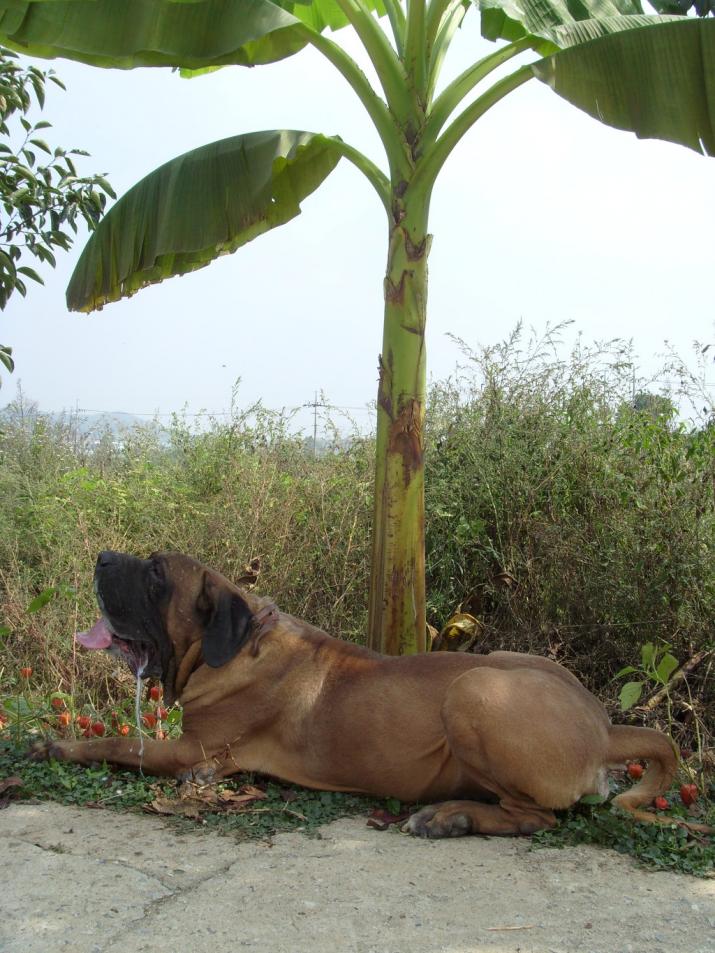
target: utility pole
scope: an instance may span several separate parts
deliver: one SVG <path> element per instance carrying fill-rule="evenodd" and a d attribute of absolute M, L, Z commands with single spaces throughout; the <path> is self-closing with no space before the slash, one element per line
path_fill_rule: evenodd
<path fill-rule="evenodd" d="M 331 405 L 323 401 L 318 401 L 318 394 L 315 390 L 314 397 L 314 401 L 307 403 L 301 406 L 308 408 L 313 408 L 313 457 L 317 457 L 317 436 L 318 416 L 317 414 L 318 408 L 327 408 Z"/>

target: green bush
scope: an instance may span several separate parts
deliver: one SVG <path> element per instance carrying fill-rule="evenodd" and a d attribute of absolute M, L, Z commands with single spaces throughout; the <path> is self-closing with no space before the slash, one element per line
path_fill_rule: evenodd
<path fill-rule="evenodd" d="M 428 418 L 430 443 L 427 509 L 428 588 L 434 619 L 443 619 L 458 602 L 486 622 L 483 645 L 551 654 L 575 668 L 594 689 L 602 692 L 617 669 L 638 657 L 641 643 L 663 640 L 681 661 L 712 645 L 715 611 L 715 425 L 696 428 L 677 423 L 670 401 L 634 399 L 631 366 L 621 348 L 576 350 L 566 362 L 558 360 L 549 347 L 522 347 L 518 334 L 505 344 L 476 353 L 465 348 L 468 365 L 459 378 L 433 387 Z"/>

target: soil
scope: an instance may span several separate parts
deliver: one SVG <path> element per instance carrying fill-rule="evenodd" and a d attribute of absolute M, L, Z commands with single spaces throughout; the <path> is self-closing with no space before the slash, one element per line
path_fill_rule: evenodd
<path fill-rule="evenodd" d="M 159 818 L 69 807 L 48 803 L 16 803 L 0 813 L 0 854 L 4 860 L 0 949 L 5 953 L 136 953 L 166 950 L 175 953 L 216 953 L 258 950 L 270 953 L 580 953 L 715 953 L 715 880 L 699 880 L 676 874 L 644 871 L 626 856 L 594 847 L 531 850 L 529 839 L 485 838 L 427 841 L 367 827 L 364 818 L 344 819 L 323 828 L 317 837 L 284 833 L 267 842 L 241 841 L 198 830 L 184 835 Z"/>

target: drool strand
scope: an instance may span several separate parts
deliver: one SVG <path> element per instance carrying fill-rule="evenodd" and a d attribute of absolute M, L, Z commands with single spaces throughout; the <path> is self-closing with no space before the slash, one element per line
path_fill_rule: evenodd
<path fill-rule="evenodd" d="M 142 660 L 138 665 L 136 675 L 137 679 L 136 683 L 135 704 L 135 718 L 137 730 L 140 741 L 139 753 L 140 769 L 144 751 L 144 736 L 141 723 L 141 699 L 142 677 L 146 664 L 146 660 Z"/>

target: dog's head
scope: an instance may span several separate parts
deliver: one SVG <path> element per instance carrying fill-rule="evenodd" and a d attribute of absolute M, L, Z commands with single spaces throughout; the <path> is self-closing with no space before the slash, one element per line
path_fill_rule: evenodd
<path fill-rule="evenodd" d="M 243 592 L 219 574 L 188 557 L 177 553 L 157 553 L 146 559 L 106 550 L 98 556 L 95 572 L 95 590 L 102 617 L 90 631 L 76 636 L 79 643 L 90 649 L 104 649 L 124 659 L 134 675 L 161 677 L 167 699 L 173 701 L 176 676 L 182 661 L 192 647 L 200 643 L 203 660 L 210 667 L 219 667 L 232 660 L 256 631 L 275 619 L 266 617 L 265 608 L 259 609 L 261 601 Z"/>

